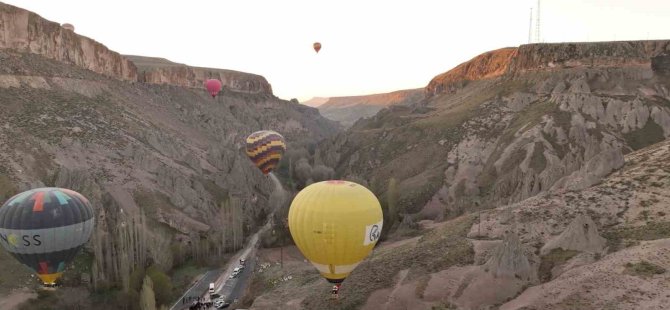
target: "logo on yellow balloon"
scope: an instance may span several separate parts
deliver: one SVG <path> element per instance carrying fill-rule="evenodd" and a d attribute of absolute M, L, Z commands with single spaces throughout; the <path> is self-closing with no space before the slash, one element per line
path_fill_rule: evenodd
<path fill-rule="evenodd" d="M 16 247 L 19 241 L 19 239 L 16 235 L 12 234 L 10 234 L 7 238 L 8 243 L 13 246 Z"/>

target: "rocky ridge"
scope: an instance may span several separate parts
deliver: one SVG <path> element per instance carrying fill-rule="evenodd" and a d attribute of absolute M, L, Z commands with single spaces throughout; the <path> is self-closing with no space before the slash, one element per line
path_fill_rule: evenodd
<path fill-rule="evenodd" d="M 548 190 L 587 188 L 623 165 L 623 155 L 631 151 L 663 140 L 670 134 L 670 99 L 667 77 L 661 73 L 661 62 L 652 69 L 651 60 L 670 48 L 668 41 L 647 41 L 643 42 L 611 42 L 580 44 L 543 44 L 523 46 L 515 50 L 503 49 L 480 56 L 433 80 L 426 89 L 428 99 L 409 107 L 395 107 L 381 111 L 372 118 L 360 121 L 347 132 L 320 147 L 318 159 L 335 168 L 342 178 L 365 179 L 376 192 L 384 192 L 390 178 L 399 180 L 402 208 L 419 220 L 427 218 L 440 220 L 445 216 L 455 216 L 464 212 L 520 201 Z"/>
<path fill-rule="evenodd" d="M 165 84 L 183 87 L 201 88 L 205 80 L 209 78 L 217 78 L 221 80 L 224 88 L 239 92 L 260 93 L 272 96 L 272 90 L 270 85 L 264 77 L 258 75 L 230 70 L 193 67 L 181 64 L 173 63 L 164 59 L 138 56 L 126 56 L 110 50 L 102 44 L 92 39 L 80 35 L 54 22 L 49 21 L 32 12 L 0 2 L 0 49 L 9 49 L 37 54 L 50 59 L 61 61 L 81 67 L 103 75 L 121 80 L 155 84 Z"/>

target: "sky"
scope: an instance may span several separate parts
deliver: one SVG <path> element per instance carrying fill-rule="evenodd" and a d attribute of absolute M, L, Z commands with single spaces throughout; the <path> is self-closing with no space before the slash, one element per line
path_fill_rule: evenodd
<path fill-rule="evenodd" d="M 91 38 L 122 54 L 160 57 L 193 66 L 230 69 L 262 75 L 269 81 L 276 96 L 283 99 L 296 98 L 302 102 L 313 97 L 353 96 L 388 92 L 405 89 L 425 87 L 432 78 L 486 51 L 528 43 L 530 8 L 536 14 L 537 0 L 409 0 L 405 1 L 385 0 L 194 0 L 188 1 L 166 0 L 126 0 L 104 1 L 80 0 L 0 0 L 6 3 L 32 11 L 51 21 L 73 24 L 77 33 Z M 543 0 L 541 4 L 540 41 L 551 42 L 670 39 L 670 0 Z M 315 41 L 323 43 L 318 55 L 311 47 Z"/>

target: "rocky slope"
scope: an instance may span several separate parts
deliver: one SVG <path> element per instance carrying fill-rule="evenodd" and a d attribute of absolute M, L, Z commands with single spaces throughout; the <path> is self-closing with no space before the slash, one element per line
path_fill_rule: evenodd
<path fill-rule="evenodd" d="M 514 204 L 463 216 L 437 224 L 424 223 L 419 236 L 399 241 L 385 241 L 378 245 L 373 254 L 358 266 L 342 286 L 338 302 L 328 300 L 329 284 L 291 248 L 284 268 L 270 267 L 257 276 L 257 283 L 273 282 L 262 290 L 249 309 L 275 309 L 280 302 L 282 309 L 453 309 L 548 309 L 557 310 L 580 309 L 664 309 L 670 300 L 667 289 L 670 284 L 670 192 L 666 185 L 670 179 L 670 141 L 665 141 L 625 155 L 623 167 L 606 177 L 597 185 L 581 190 L 544 193 Z M 285 275 L 292 275 L 292 280 L 275 283 Z M 279 257 L 264 257 L 265 262 L 279 261 Z"/>
<path fill-rule="evenodd" d="M 424 89 L 411 89 L 409 90 L 404 90 L 388 93 L 359 96 L 333 97 L 329 98 L 314 98 L 304 103 L 305 105 L 317 107 L 322 115 L 327 118 L 338 122 L 346 127 L 352 126 L 358 119 L 370 117 L 374 115 L 383 108 L 393 105 L 408 105 L 416 103 L 423 99 L 424 93 Z"/>
<path fill-rule="evenodd" d="M 336 168 L 338 175 L 344 178 L 365 179 L 378 194 L 384 192 L 390 178 L 398 179 L 400 187 L 402 210 L 417 219 L 440 219 L 444 216 L 455 216 L 465 211 L 492 207 L 523 200 L 550 189 L 576 189 L 588 187 L 623 164 L 623 155 L 631 151 L 665 139 L 670 133 L 670 96 L 665 53 L 670 51 L 669 41 L 640 41 L 567 44 L 536 44 L 498 50 L 483 54 L 434 79 L 426 88 L 427 99 L 410 106 L 396 106 L 382 111 L 370 119 L 361 120 L 345 133 L 321 146 L 316 160 Z"/>
<path fill-rule="evenodd" d="M 267 95 L 228 92 L 214 100 L 203 91 L 164 85 L 136 84 L 107 79 L 90 71 L 71 66 L 36 55 L 4 50 L 0 54 L 4 64 L 0 70 L 0 94 L 3 103 L 0 124 L 0 169 L 4 183 L 0 198 L 5 199 L 14 192 L 36 186 L 61 186 L 81 191 L 94 202 L 101 221 L 98 227 L 113 235 L 117 225 L 123 218 L 132 219 L 142 211 L 152 220 L 170 229 L 164 246 L 169 247 L 177 235 L 189 236 L 194 233 L 215 236 L 222 226 L 221 204 L 235 201 L 244 212 L 244 231 L 248 234 L 268 211 L 267 199 L 271 191 L 271 182 L 257 170 L 244 154 L 244 137 L 255 130 L 272 129 L 284 134 L 290 146 L 311 143 L 335 133 L 335 124 L 322 118 L 315 109 L 276 99 Z"/>
<path fill-rule="evenodd" d="M 264 78 L 256 75 L 216 69 L 182 67 L 197 80 L 206 72 L 219 72 L 229 86 L 214 100 L 200 85 L 190 84 L 176 74 L 150 82 L 137 82 L 136 65 L 92 40 L 74 34 L 32 13 L 0 3 L 1 20 L 0 81 L 0 201 L 20 191 L 39 186 L 67 187 L 79 191 L 92 201 L 97 216 L 96 229 L 86 250 L 77 259 L 64 279 L 67 287 L 89 282 L 94 289 L 131 294 L 133 285 L 131 274 L 139 268 L 154 266 L 165 273 L 188 260 L 204 264 L 215 263 L 227 252 L 241 246 L 243 239 L 257 229 L 270 212 L 273 183 L 253 165 L 244 152 L 245 137 L 253 131 L 264 129 L 276 130 L 285 136 L 289 148 L 313 144 L 337 132 L 337 124 L 320 116 L 318 110 L 275 98 Z M 0 257 L 3 266 L 15 266 L 0 269 L 0 296 L 12 288 L 30 283 L 29 272 L 3 253 Z M 133 300 L 137 295 L 125 295 L 120 300 Z M 121 305 L 111 302 L 103 304 L 113 308 Z M 145 63 L 139 62 L 139 68 L 147 68 Z"/>

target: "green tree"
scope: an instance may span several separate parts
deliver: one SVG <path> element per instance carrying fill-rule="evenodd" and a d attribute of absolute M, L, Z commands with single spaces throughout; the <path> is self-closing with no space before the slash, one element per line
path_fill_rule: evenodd
<path fill-rule="evenodd" d="M 388 207 L 389 217 L 389 228 L 395 224 L 398 219 L 399 215 L 399 205 L 398 207 L 399 195 L 397 186 L 397 182 L 395 178 L 391 178 L 389 181 L 386 194 L 386 198 Z"/>
<path fill-rule="evenodd" d="M 171 279 L 164 273 L 155 266 L 152 266 L 147 269 L 147 275 L 151 278 L 153 285 L 153 292 L 155 293 L 155 297 L 158 304 L 167 304 L 170 302 L 171 294 L 173 289 Z"/>
<path fill-rule="evenodd" d="M 131 291 L 139 292 L 141 289 L 143 283 L 143 279 L 145 276 L 145 270 L 143 267 L 139 266 L 130 274 L 129 281 L 129 286 Z"/>
<path fill-rule="evenodd" d="M 311 174 L 311 179 L 315 182 L 319 182 L 323 181 L 330 180 L 334 177 L 334 171 L 333 169 L 323 165 L 317 165 L 312 169 Z"/>
<path fill-rule="evenodd" d="M 140 299 L 140 309 L 145 310 L 156 310 L 156 302 L 153 289 L 153 284 L 151 279 L 149 276 L 145 276 L 143 283 L 142 288 Z"/>
<path fill-rule="evenodd" d="M 299 190 L 305 187 L 312 174 L 312 168 L 311 166 L 306 158 L 301 158 L 296 164 L 294 171 L 295 180 L 298 187 L 296 188 Z"/>

